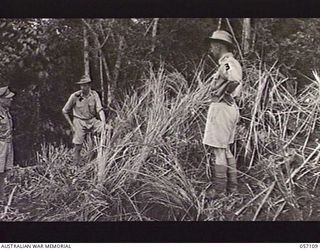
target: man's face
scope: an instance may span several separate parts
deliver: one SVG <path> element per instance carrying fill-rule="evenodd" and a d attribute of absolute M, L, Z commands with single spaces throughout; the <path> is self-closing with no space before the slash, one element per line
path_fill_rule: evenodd
<path fill-rule="evenodd" d="M 219 43 L 215 42 L 210 42 L 210 51 L 216 59 L 219 57 L 221 49 L 221 45 Z"/>
<path fill-rule="evenodd" d="M 90 84 L 81 84 L 80 87 L 83 92 L 87 94 L 89 92 L 90 88 Z"/>
<path fill-rule="evenodd" d="M 10 108 L 13 98 L 12 97 L 10 98 L 0 98 L 0 104 L 5 108 Z"/>

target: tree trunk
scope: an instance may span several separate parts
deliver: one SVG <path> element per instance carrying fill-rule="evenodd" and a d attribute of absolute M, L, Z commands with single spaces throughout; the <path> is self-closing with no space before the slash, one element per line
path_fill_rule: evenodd
<path fill-rule="evenodd" d="M 251 51 L 255 51 L 255 48 L 257 36 L 257 21 L 256 23 L 253 19 L 251 25 L 252 27 L 251 28 L 252 32 L 250 33 L 252 33 L 251 38 L 252 36 L 251 41 L 252 39 L 251 44 Z"/>
<path fill-rule="evenodd" d="M 107 101 L 106 99 L 107 106 L 109 106 L 111 102 L 111 101 L 113 98 L 111 93 L 112 89 L 112 82 L 109 69 L 105 56 L 102 54 L 101 53 L 101 57 L 103 65 L 103 66 L 105 70 L 108 84 L 106 85 Z"/>
<path fill-rule="evenodd" d="M 114 85 L 118 84 L 117 83 L 120 71 L 122 59 L 122 55 L 124 44 L 124 37 L 122 36 L 120 36 L 118 48 L 117 58 L 116 60 L 114 72 Z"/>
<path fill-rule="evenodd" d="M 89 46 L 87 30 L 85 26 L 84 26 L 83 30 L 84 42 L 84 71 L 85 75 L 90 76 L 90 72 L 89 59 Z"/>
<path fill-rule="evenodd" d="M 104 84 L 103 69 L 102 54 L 101 56 L 102 52 L 103 51 L 99 50 L 98 55 L 99 60 L 99 64 L 100 80 L 100 84 L 102 100 L 102 105 L 105 106 L 105 93 Z"/>
<path fill-rule="evenodd" d="M 226 17 L 226 21 L 231 33 L 234 39 L 235 43 L 235 44 L 239 52 L 239 55 L 242 62 L 243 60 L 243 54 L 241 50 L 241 48 L 237 39 L 236 38 L 236 37 L 231 24 L 228 17 L 227 19 Z"/>
<path fill-rule="evenodd" d="M 243 26 L 242 41 L 242 45 L 243 51 L 245 55 L 249 53 L 250 52 L 250 48 L 251 30 L 251 19 L 249 18 L 244 18 L 243 21 Z"/>
<path fill-rule="evenodd" d="M 156 40 L 157 30 L 158 26 L 159 18 L 154 18 L 153 23 L 154 21 L 153 25 L 152 34 L 152 43 L 151 52 L 152 54 L 155 50 L 156 44 Z"/>
<path fill-rule="evenodd" d="M 218 21 L 218 25 L 217 30 L 220 30 L 221 28 L 222 22 L 222 18 L 219 18 Z"/>

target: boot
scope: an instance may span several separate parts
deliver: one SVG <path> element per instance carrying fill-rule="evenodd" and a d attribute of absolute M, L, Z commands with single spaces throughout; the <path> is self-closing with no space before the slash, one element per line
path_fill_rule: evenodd
<path fill-rule="evenodd" d="M 237 173 L 229 173 L 228 176 L 228 185 L 227 190 L 229 194 L 234 193 L 238 193 L 238 186 L 237 177 Z"/>
<path fill-rule="evenodd" d="M 237 173 L 236 166 L 236 160 L 233 158 L 228 158 L 228 163 L 229 169 L 228 167 L 227 173 L 228 181 L 227 190 L 229 194 L 233 193 L 237 193 L 238 191 Z"/>
<path fill-rule="evenodd" d="M 214 177 L 212 185 L 207 191 L 206 195 L 206 199 L 210 201 L 213 200 L 217 199 L 222 198 L 226 195 L 226 189 L 227 179 L 225 178 L 220 178 Z"/>
<path fill-rule="evenodd" d="M 214 180 L 214 187 L 217 195 L 219 195 L 226 194 L 227 180 L 227 178 L 223 178 L 215 177 Z"/>
<path fill-rule="evenodd" d="M 217 165 L 217 163 L 214 167 L 215 173 L 213 180 L 213 187 L 208 194 L 209 198 L 212 199 L 219 198 L 226 194 L 227 177 L 226 173 L 227 171 L 227 167 L 223 165 Z"/>

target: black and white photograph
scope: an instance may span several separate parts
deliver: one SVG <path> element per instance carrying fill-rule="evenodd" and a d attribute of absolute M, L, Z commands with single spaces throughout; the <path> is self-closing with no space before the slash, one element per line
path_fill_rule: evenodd
<path fill-rule="evenodd" d="M 320 217 L 320 66 L 320 18 L 142 18 L 0 18 L 0 221 L 5 222 L 88 222 L 153 221 L 224 221 L 318 221 Z"/>

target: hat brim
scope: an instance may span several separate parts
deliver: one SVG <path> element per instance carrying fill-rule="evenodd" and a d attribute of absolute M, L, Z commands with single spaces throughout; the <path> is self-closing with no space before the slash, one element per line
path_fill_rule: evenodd
<path fill-rule="evenodd" d="M 0 97 L 4 96 L 5 94 L 8 90 L 8 86 L 3 86 L 5 87 L 0 87 Z"/>
<path fill-rule="evenodd" d="M 206 37 L 204 40 L 206 44 L 209 44 L 211 42 L 219 42 L 223 44 L 225 44 L 229 46 L 234 47 L 234 44 L 229 42 L 225 40 L 218 39 L 210 37 Z"/>
<path fill-rule="evenodd" d="M 89 84 L 93 81 L 86 81 L 84 82 L 77 82 L 74 84 L 80 85 L 85 84 Z"/>
<path fill-rule="evenodd" d="M 4 99 L 8 99 L 14 97 L 15 95 L 15 93 L 11 92 L 5 95 L 0 96 L 0 98 Z"/>
<path fill-rule="evenodd" d="M 11 98 L 16 95 L 14 94 L 16 93 L 11 92 L 9 93 L 5 96 L 3 97 L 6 98 Z"/>

